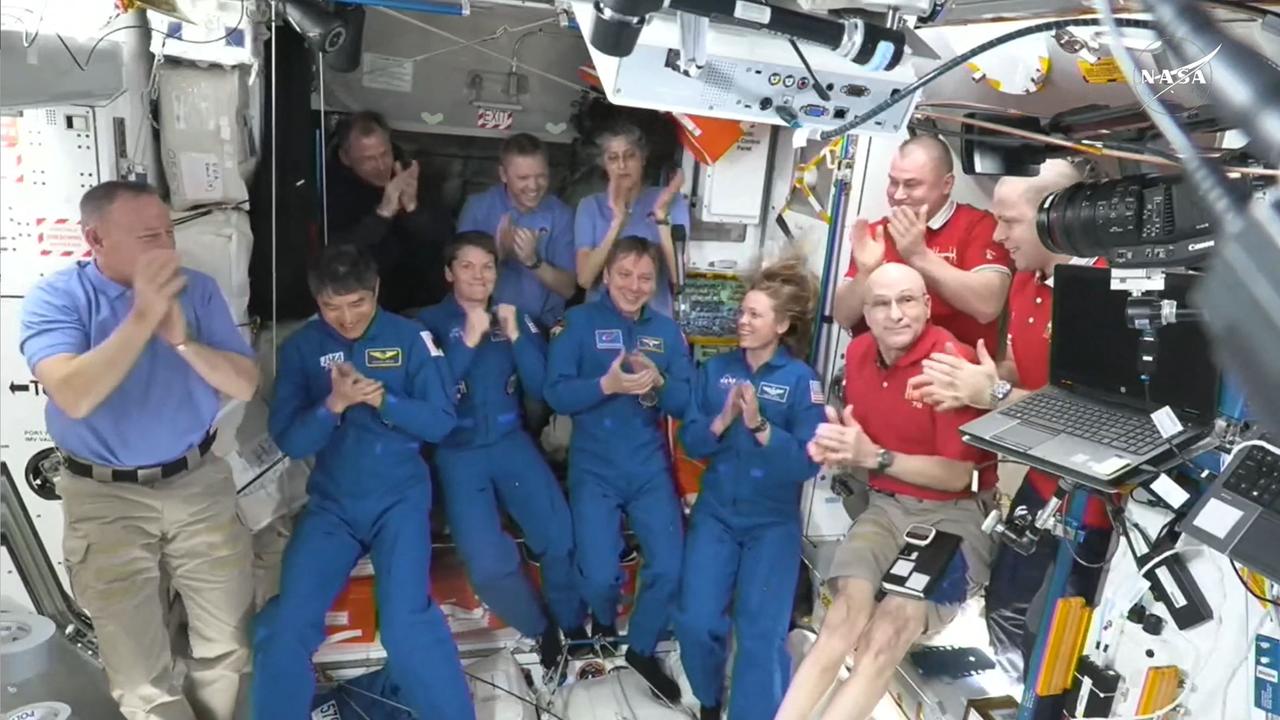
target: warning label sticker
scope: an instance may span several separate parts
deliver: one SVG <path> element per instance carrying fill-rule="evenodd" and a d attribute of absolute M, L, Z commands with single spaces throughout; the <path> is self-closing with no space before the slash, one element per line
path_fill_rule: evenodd
<path fill-rule="evenodd" d="M 1110 57 L 1100 59 L 1096 62 L 1090 63 L 1082 59 L 1077 59 L 1077 65 L 1086 83 L 1095 84 L 1115 83 L 1124 81 L 1124 76 L 1115 59 Z"/>
<path fill-rule="evenodd" d="M 40 257 L 85 258 L 91 257 L 91 252 L 83 238 L 78 223 L 69 218 L 54 218 L 36 217 L 35 221 L 36 243 Z"/>

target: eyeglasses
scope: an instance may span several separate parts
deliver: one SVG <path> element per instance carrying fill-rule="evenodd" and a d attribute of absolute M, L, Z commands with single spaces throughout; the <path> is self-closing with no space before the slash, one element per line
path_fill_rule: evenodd
<path fill-rule="evenodd" d="M 895 298 L 881 297 L 875 297 L 868 302 L 868 306 L 871 312 L 879 314 L 888 313 L 895 302 L 900 312 L 909 313 L 918 309 L 924 301 L 924 295 L 904 294 Z"/>

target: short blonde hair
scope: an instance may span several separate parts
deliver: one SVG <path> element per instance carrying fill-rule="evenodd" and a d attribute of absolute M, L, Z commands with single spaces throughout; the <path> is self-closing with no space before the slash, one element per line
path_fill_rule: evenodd
<path fill-rule="evenodd" d="M 1076 166 L 1064 159 L 1050 159 L 1041 164 L 1038 175 L 1031 177 L 1007 176 L 997 182 L 995 192 L 1004 192 L 1015 193 L 1018 198 L 1036 207 L 1045 197 L 1052 193 L 1070 186 L 1083 180 L 1083 176 Z"/>

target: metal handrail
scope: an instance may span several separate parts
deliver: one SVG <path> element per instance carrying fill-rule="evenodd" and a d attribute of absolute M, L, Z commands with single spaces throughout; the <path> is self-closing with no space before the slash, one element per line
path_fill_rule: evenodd
<path fill-rule="evenodd" d="M 7 464 L 0 462 L 0 473 L 3 477 L 3 486 L 0 490 L 0 542 L 9 552 L 21 581 L 38 614 L 50 619 L 62 630 L 67 638 L 96 660 L 98 655 L 96 637 L 89 617 L 66 591 L 59 580 L 55 568 L 44 547 Z"/>

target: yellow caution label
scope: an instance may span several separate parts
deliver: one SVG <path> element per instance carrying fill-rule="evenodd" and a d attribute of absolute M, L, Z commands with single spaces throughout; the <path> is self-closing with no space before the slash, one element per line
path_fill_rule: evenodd
<path fill-rule="evenodd" d="M 1077 65 L 1081 72 L 1085 83 L 1098 84 L 1124 82 L 1124 76 L 1122 72 L 1114 58 L 1109 57 L 1101 59 L 1094 63 L 1090 63 L 1082 59 L 1077 59 Z"/>

